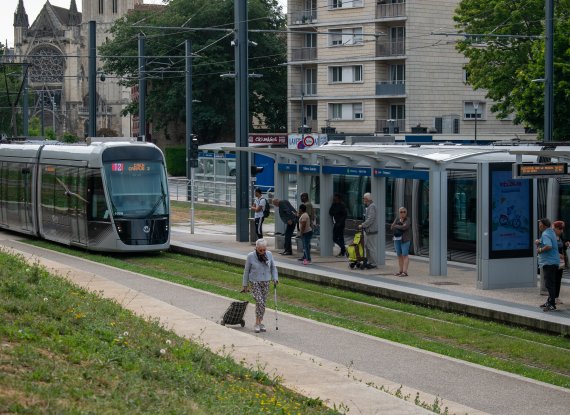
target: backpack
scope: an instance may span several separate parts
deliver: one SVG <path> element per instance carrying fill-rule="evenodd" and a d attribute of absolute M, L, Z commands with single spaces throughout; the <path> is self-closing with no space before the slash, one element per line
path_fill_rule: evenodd
<path fill-rule="evenodd" d="M 263 212 L 263 217 L 266 218 L 270 215 L 270 206 L 269 201 L 265 198 L 264 197 L 265 202 L 265 206 Z"/>

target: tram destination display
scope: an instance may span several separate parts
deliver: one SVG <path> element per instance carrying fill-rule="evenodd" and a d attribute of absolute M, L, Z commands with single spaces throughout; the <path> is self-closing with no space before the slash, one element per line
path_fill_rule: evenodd
<path fill-rule="evenodd" d="M 568 167 L 567 163 L 514 163 L 512 169 L 513 178 L 539 178 L 560 176 L 568 174 Z"/>

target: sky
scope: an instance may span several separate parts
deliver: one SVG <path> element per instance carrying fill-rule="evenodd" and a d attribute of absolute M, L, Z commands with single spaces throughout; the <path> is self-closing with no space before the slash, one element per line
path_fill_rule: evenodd
<path fill-rule="evenodd" d="M 4 12 L 0 13 L 0 42 L 11 47 L 13 46 L 13 29 L 14 13 L 16 12 L 19 0 L 2 0 L 2 7 L 4 8 Z M 24 0 L 24 5 L 30 25 L 31 25 L 43 7 L 47 0 Z M 50 0 L 51 5 L 68 8 L 72 0 Z M 146 0 L 143 2 L 150 4 L 162 4 L 162 0 Z M 75 0 L 79 11 L 81 12 L 82 0 Z"/>
<path fill-rule="evenodd" d="M 2 0 L 2 5 L 4 8 L 4 12 L 0 13 L 0 42 L 13 48 L 13 27 L 14 13 L 16 12 L 19 0 Z M 31 25 L 43 7 L 47 0 L 24 0 L 24 5 L 30 25 Z M 50 0 L 50 3 L 55 6 L 68 8 L 70 4 L 71 0 Z M 144 0 L 145 3 L 150 4 L 163 4 L 162 0 Z M 76 0 L 77 8 L 81 11 L 82 0 Z M 286 4 L 286 0 L 280 0 L 279 3 L 285 8 Z"/>

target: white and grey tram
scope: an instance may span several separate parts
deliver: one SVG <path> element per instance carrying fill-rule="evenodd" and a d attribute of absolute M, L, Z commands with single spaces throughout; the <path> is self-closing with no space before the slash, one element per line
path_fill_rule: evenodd
<path fill-rule="evenodd" d="M 44 143 L 30 144 L 0 144 L 0 228 L 36 236 L 60 243 L 96 251 L 125 252 L 159 251 L 169 248 L 169 203 L 166 168 L 163 153 L 153 143 L 125 142 L 95 142 L 89 145 L 49 145 Z"/>

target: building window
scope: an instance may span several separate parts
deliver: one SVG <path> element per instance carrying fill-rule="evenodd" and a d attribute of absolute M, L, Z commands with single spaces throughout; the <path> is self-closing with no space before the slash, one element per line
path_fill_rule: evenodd
<path fill-rule="evenodd" d="M 363 105 L 360 101 L 359 103 L 333 103 L 329 104 L 329 118 L 333 120 L 360 120 L 364 119 L 363 110 Z"/>
<path fill-rule="evenodd" d="M 112 0 L 112 8 L 113 14 L 117 14 L 118 12 L 118 0 Z"/>
<path fill-rule="evenodd" d="M 390 118 L 396 120 L 404 120 L 405 118 L 405 105 L 399 104 L 394 104 L 390 105 Z"/>
<path fill-rule="evenodd" d="M 313 96 L 317 94 L 317 72 L 316 68 L 309 68 L 311 69 L 306 69 L 305 74 L 305 83 L 304 94 L 306 95 Z"/>
<path fill-rule="evenodd" d="M 329 30 L 330 35 L 329 38 L 329 46 L 339 46 L 361 44 L 363 43 L 363 31 L 361 27 L 356 28 L 333 29 Z"/>
<path fill-rule="evenodd" d="M 362 71 L 363 73 L 362 65 L 356 65 L 352 66 L 335 66 L 329 67 L 329 83 L 351 83 L 362 82 Z"/>
<path fill-rule="evenodd" d="M 315 34 L 306 34 L 305 37 L 305 47 L 310 48 L 316 48 L 317 46 L 317 35 Z"/>
<path fill-rule="evenodd" d="M 485 119 L 485 103 L 477 101 L 465 101 L 464 104 L 464 120 L 475 120 L 475 118 L 479 119 Z"/>
<path fill-rule="evenodd" d="M 311 105 L 306 105 L 306 110 L 305 112 L 307 120 L 317 120 L 317 105 L 313 104 L 309 104 Z"/>
<path fill-rule="evenodd" d="M 362 7 L 364 1 L 360 0 L 329 0 L 329 9 L 353 8 L 358 7 Z"/>
<path fill-rule="evenodd" d="M 401 64 L 393 64 L 395 65 L 390 65 L 390 80 L 392 83 L 399 84 L 403 84 L 405 81 L 405 65 Z"/>
<path fill-rule="evenodd" d="M 104 12 L 104 0 L 99 0 L 99 14 L 103 14 Z"/>

